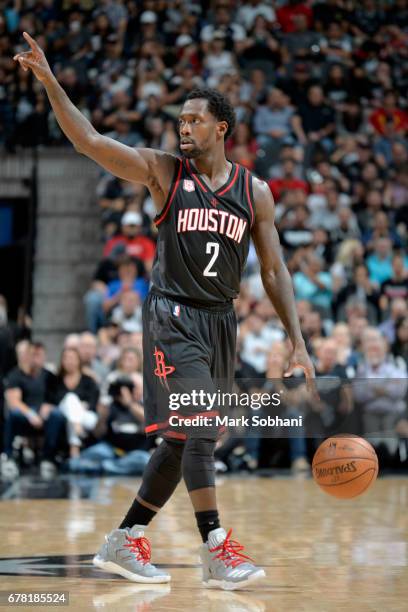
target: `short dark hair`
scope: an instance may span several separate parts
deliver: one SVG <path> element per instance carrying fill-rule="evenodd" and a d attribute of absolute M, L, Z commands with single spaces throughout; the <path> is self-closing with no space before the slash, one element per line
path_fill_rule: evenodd
<path fill-rule="evenodd" d="M 37 350 L 40 349 L 45 350 L 45 346 L 43 342 L 39 341 L 32 341 L 31 344 L 32 348 L 37 349 Z"/>
<path fill-rule="evenodd" d="M 223 121 L 227 122 L 228 126 L 225 136 L 226 141 L 232 133 L 236 124 L 236 118 L 234 109 L 228 98 L 215 89 L 205 88 L 196 88 L 189 93 L 186 100 L 199 99 L 206 99 L 208 103 L 208 111 L 219 121 Z"/>

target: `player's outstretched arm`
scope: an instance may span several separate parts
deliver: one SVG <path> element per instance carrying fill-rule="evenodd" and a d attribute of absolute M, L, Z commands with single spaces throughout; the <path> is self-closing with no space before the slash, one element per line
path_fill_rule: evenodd
<path fill-rule="evenodd" d="M 290 275 L 282 257 L 279 237 L 274 223 L 275 209 L 273 198 L 268 185 L 263 181 L 253 178 L 253 189 L 255 204 L 255 219 L 251 234 L 257 253 L 260 264 L 261 276 L 264 288 L 285 328 L 293 346 L 293 350 L 288 368 L 284 375 L 289 376 L 296 367 L 302 368 L 305 374 L 309 389 L 314 393 L 316 392 L 313 380 L 314 376 L 314 368 L 306 349 L 304 340 L 301 331 L 295 301 L 293 287 Z"/>
<path fill-rule="evenodd" d="M 163 206 L 167 195 L 167 190 L 174 172 L 175 160 L 173 156 L 151 149 L 129 147 L 98 133 L 87 119 L 72 103 L 52 72 L 43 51 L 38 44 L 28 33 L 24 32 L 23 36 L 30 47 L 29 51 L 17 54 L 14 58 L 24 70 L 31 70 L 37 78 L 44 86 L 57 120 L 62 130 L 78 152 L 85 154 L 114 175 L 124 179 L 144 184 L 149 188 L 158 207 Z"/>

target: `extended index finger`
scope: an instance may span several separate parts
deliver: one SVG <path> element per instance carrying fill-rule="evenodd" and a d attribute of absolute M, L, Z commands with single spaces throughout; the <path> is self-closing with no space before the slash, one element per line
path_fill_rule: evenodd
<path fill-rule="evenodd" d="M 38 44 L 27 32 L 23 32 L 23 35 L 25 39 L 33 51 L 39 51 L 40 49 L 39 45 Z"/>
<path fill-rule="evenodd" d="M 306 380 L 306 383 L 307 389 L 312 396 L 314 400 L 319 401 L 320 397 L 317 389 L 315 373 L 313 369 L 309 367 L 303 367 L 304 372 Z"/>

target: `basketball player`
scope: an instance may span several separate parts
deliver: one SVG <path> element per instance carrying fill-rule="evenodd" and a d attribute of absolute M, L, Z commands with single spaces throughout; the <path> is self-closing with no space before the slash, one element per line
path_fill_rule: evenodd
<path fill-rule="evenodd" d="M 200 550 L 204 585 L 229 589 L 240 588 L 264 576 L 264 570 L 254 565 L 251 559 L 242 553 L 243 547 L 220 526 L 215 493 L 214 449 L 217 437 L 212 428 L 200 435 L 187 435 L 169 426 L 169 419 L 160 419 L 159 392 L 174 379 L 197 379 L 208 389 L 215 380 L 233 380 L 236 327 L 233 299 L 237 296 L 251 236 L 259 258 L 263 284 L 287 332 L 293 347 L 287 376 L 298 366 L 304 370 L 309 388 L 313 388 L 314 371 L 301 335 L 290 276 L 281 258 L 279 240 L 274 224 L 274 203 L 268 185 L 225 157 L 224 144 L 235 125 L 234 111 L 228 100 L 215 90 L 197 90 L 190 93 L 179 114 L 179 125 L 181 157 L 146 148 L 130 148 L 98 133 L 72 103 L 53 75 L 42 50 L 28 34 L 23 34 L 31 49 L 14 56 L 24 70 L 30 69 L 45 88 L 59 125 L 77 151 L 88 156 L 112 174 L 123 179 L 144 184 L 149 190 L 157 208 L 155 222 L 158 229 L 157 249 L 151 279 L 151 290 L 143 305 L 144 399 L 146 434 L 160 434 L 162 440 L 147 465 L 138 494 L 120 526 L 112 531 L 94 559 L 94 565 L 137 582 L 152 583 L 169 582 L 170 576 L 150 563 L 150 544 L 144 534 L 147 525 L 170 498 L 181 478 L 185 480 L 203 543 Z"/>

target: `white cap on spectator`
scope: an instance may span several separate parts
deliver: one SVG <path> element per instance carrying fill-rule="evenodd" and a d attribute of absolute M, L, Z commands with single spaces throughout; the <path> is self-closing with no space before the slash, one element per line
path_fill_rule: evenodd
<path fill-rule="evenodd" d="M 149 24 L 156 23 L 157 21 L 157 16 L 153 11 L 147 10 L 149 11 L 145 11 L 141 14 L 140 21 L 141 24 Z"/>
<path fill-rule="evenodd" d="M 193 40 L 191 36 L 187 34 L 182 34 L 177 37 L 176 42 L 176 46 L 178 47 L 182 47 L 187 46 L 193 43 Z"/>
<path fill-rule="evenodd" d="M 121 224 L 124 225 L 141 225 L 142 223 L 142 216 L 137 212 L 131 211 L 127 211 L 123 216 L 121 220 Z"/>

